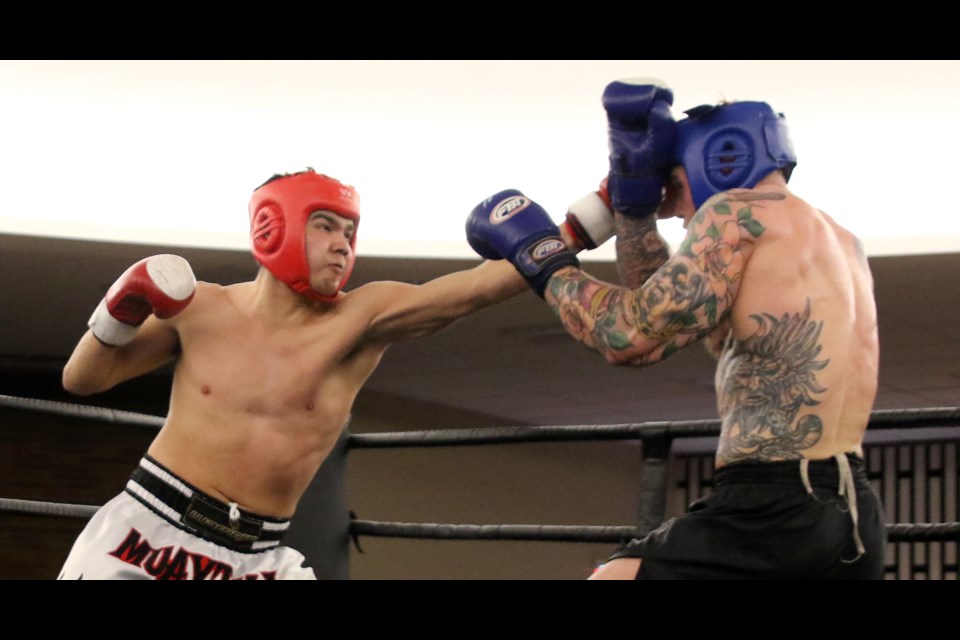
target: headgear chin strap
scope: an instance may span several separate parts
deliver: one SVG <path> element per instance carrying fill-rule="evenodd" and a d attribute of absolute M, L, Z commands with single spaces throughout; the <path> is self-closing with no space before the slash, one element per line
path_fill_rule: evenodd
<path fill-rule="evenodd" d="M 797 161 L 783 114 L 775 113 L 767 103 L 745 101 L 713 105 L 703 105 L 686 111 L 687 117 L 678 122 L 678 134 L 674 161 L 685 168 L 694 202 L 698 209 L 710 197 L 720 192 L 736 188 L 753 188 L 763 177 L 780 168 L 788 181 Z"/>
<path fill-rule="evenodd" d="M 334 301 L 349 277 L 355 261 L 356 228 L 359 224 L 359 196 L 353 188 L 327 176 L 310 169 L 302 172 L 274 178 L 255 190 L 249 204 L 250 228 L 253 254 L 256 260 L 278 279 L 285 283 L 298 293 L 310 299 L 328 302 Z M 331 295 L 321 295 L 310 287 L 310 271 L 307 259 L 305 241 L 306 224 L 311 213 L 318 210 L 327 210 L 354 221 L 355 229 L 350 241 L 351 254 L 336 292 Z"/>

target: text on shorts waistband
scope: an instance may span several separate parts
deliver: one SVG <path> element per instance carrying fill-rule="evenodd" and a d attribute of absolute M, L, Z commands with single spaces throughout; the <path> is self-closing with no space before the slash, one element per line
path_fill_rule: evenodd
<path fill-rule="evenodd" d="M 149 456 L 144 456 L 128 481 L 126 491 L 163 517 L 180 527 L 223 546 L 240 551 L 260 551 L 278 546 L 290 525 L 290 520 L 266 517 L 239 509 L 237 505 L 225 503 L 200 491 L 176 475 Z"/>

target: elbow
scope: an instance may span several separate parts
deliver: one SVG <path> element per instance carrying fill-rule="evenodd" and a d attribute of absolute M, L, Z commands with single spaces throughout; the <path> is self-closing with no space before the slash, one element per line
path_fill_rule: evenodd
<path fill-rule="evenodd" d="M 607 350 L 601 353 L 607 364 L 615 366 L 629 366 L 630 362 L 628 358 L 624 357 L 624 353 L 616 351 Z"/>
<path fill-rule="evenodd" d="M 638 356 L 636 350 L 632 347 L 625 349 L 618 349 L 611 347 L 603 337 L 594 335 L 580 336 L 573 336 L 578 338 L 579 342 L 591 350 L 599 354 L 607 364 L 619 367 L 628 367 L 645 366 L 647 363 Z"/>
<path fill-rule="evenodd" d="M 64 390 L 74 395 L 81 396 L 88 396 L 103 390 L 89 380 L 78 374 L 75 368 L 68 363 L 64 368 L 61 381 Z"/>
<path fill-rule="evenodd" d="M 652 362 L 621 352 L 608 352 L 604 352 L 604 358 L 608 364 L 619 367 L 642 367 L 649 366 Z"/>
<path fill-rule="evenodd" d="M 654 352 L 647 352 L 639 353 L 635 350 L 618 350 L 608 349 L 601 352 L 607 364 L 619 367 L 645 368 L 653 365 L 660 361 L 660 358 L 654 356 Z"/>
<path fill-rule="evenodd" d="M 68 370 L 64 369 L 62 380 L 62 386 L 64 390 L 71 394 L 81 396 L 90 395 L 92 392 L 78 380 L 70 374 Z"/>

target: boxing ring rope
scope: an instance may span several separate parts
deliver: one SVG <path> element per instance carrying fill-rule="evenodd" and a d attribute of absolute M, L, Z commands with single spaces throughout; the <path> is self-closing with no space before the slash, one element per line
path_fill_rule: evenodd
<path fill-rule="evenodd" d="M 85 505 L 25 500 L 0 498 L 0 512 L 19 513 L 38 515 L 60 516 L 90 519 L 99 507 L 95 505 Z"/>
<path fill-rule="evenodd" d="M 455 540 L 493 540 L 614 543 L 626 542 L 637 535 L 638 531 L 637 527 L 627 526 L 578 526 L 556 525 L 481 525 L 381 522 L 354 519 L 351 523 L 350 534 L 384 537 Z"/>
<path fill-rule="evenodd" d="M 349 444 L 351 448 L 389 448 L 473 445 L 551 441 L 582 441 L 672 438 L 713 436 L 720 435 L 720 419 L 713 420 L 648 422 L 632 424 L 597 425 L 497 427 L 478 429 L 447 429 L 361 434 L 351 434 Z M 872 412 L 867 429 L 891 429 L 917 426 L 918 421 L 929 427 L 944 427 L 960 425 L 960 407 L 923 409 L 879 410 Z"/>
<path fill-rule="evenodd" d="M 492 540 L 609 543 L 621 544 L 644 533 L 639 527 L 623 526 L 514 525 L 467 525 L 385 522 L 353 520 L 351 526 L 351 534 L 378 537 L 389 537 L 454 540 Z M 888 541 L 893 542 L 936 542 L 960 540 L 960 522 L 954 523 L 900 523 L 887 525 Z"/>
<path fill-rule="evenodd" d="M 720 420 L 650 422 L 637 424 L 499 427 L 476 429 L 445 429 L 380 433 L 350 434 L 346 445 L 351 449 L 465 446 L 558 441 L 641 440 L 644 459 L 642 510 L 647 517 L 639 526 L 489 525 L 383 522 L 351 518 L 350 533 L 355 538 L 361 536 L 457 540 L 496 540 L 619 543 L 641 535 L 662 521 L 665 490 L 665 464 L 672 440 L 677 438 L 715 436 L 720 434 Z M 162 426 L 164 418 L 145 414 L 51 401 L 0 395 L 0 407 L 37 412 L 94 421 L 157 428 Z M 878 410 L 871 413 L 868 428 L 878 430 L 912 427 L 951 427 L 960 425 L 960 407 L 922 409 Z M 960 541 L 960 522 L 932 523 L 896 523 L 887 525 L 889 542 Z M 20 513 L 85 518 L 90 518 L 99 506 L 0 498 L 0 513 Z"/>
<path fill-rule="evenodd" d="M 0 407 L 36 412 L 67 417 L 72 417 L 109 423 L 160 428 L 165 420 L 161 417 L 133 412 L 46 400 L 0 395 Z"/>

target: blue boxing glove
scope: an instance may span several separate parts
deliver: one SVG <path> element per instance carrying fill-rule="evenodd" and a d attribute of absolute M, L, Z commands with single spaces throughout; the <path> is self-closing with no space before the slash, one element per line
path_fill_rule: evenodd
<path fill-rule="evenodd" d="M 567 266 L 580 266 L 579 261 L 573 252 L 568 249 L 563 240 L 558 226 L 553 222 L 544 209 L 517 190 L 512 189 L 502 191 L 486 199 L 473 209 L 466 222 L 466 233 L 469 244 L 482 257 L 493 260 L 504 259 L 509 260 L 541 298 L 551 275 L 560 268 Z"/>
<path fill-rule="evenodd" d="M 608 179 L 609 193 L 614 210 L 632 217 L 645 217 L 654 213 L 661 202 L 663 187 L 671 171 L 677 127 L 670 110 L 673 100 L 673 94 L 663 81 L 650 78 L 632 78 L 611 82 L 604 90 L 602 102 L 608 116 L 609 154 L 610 169 Z"/>

